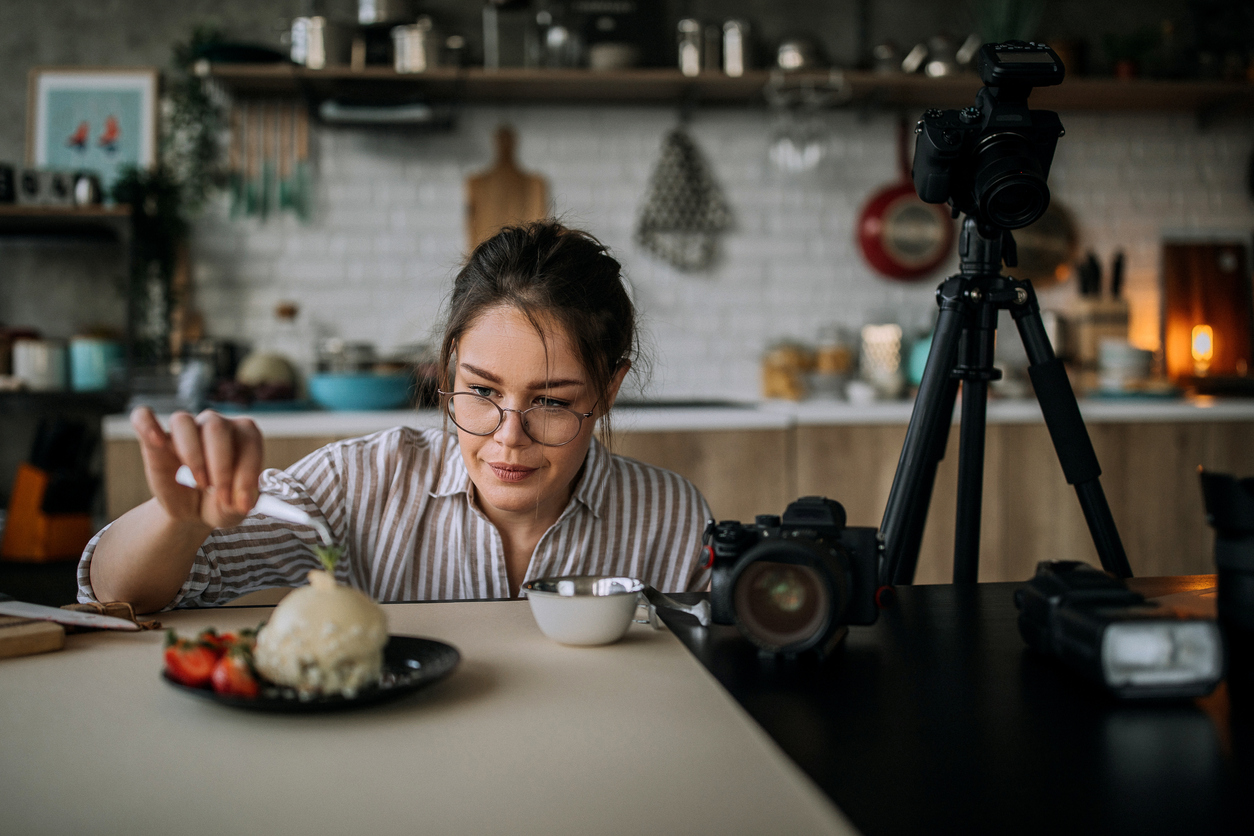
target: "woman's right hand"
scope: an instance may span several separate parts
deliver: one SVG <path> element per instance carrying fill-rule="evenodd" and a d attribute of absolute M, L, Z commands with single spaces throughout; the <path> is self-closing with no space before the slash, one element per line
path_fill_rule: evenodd
<path fill-rule="evenodd" d="M 185 411 L 171 414 L 169 432 L 162 428 L 151 409 L 140 406 L 131 413 L 130 419 L 139 439 L 147 481 L 153 495 L 172 519 L 183 522 L 198 521 L 213 528 L 233 527 L 241 522 L 256 502 L 263 457 L 262 437 L 254 422 L 247 418 L 227 418 L 209 409 L 194 417 Z M 189 467 L 202 489 L 189 488 L 175 482 L 175 475 L 181 464 Z"/>

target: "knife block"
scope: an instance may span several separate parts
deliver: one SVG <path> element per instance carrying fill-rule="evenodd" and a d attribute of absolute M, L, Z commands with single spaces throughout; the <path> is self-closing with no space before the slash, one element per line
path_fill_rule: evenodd
<path fill-rule="evenodd" d="M 84 513 L 48 513 L 43 510 L 44 499 L 50 480 L 48 472 L 24 462 L 19 464 L 12 491 L 3 538 L 0 542 L 0 556 L 8 560 L 28 562 L 44 562 L 79 558 L 92 535 L 91 515 Z"/>
<path fill-rule="evenodd" d="M 1069 309 L 1068 336 L 1068 352 L 1081 368 L 1089 369 L 1097 367 L 1101 340 L 1108 338 L 1126 340 L 1128 336 L 1129 306 L 1125 299 L 1107 299 L 1091 297 L 1079 297 Z"/>

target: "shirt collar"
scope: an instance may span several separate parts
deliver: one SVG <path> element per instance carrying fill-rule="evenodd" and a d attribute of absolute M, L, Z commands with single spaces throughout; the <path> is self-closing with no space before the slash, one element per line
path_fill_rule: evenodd
<path fill-rule="evenodd" d="M 593 436 L 591 440 L 582 475 L 579 480 L 572 498 L 585 506 L 599 519 L 602 515 L 606 499 L 608 476 L 611 460 L 609 453 Z M 433 496 L 441 497 L 461 494 L 470 495 L 471 481 L 454 434 L 450 435 L 450 442 L 443 451 L 443 470 L 439 483 L 432 492 Z"/>
<path fill-rule="evenodd" d="M 597 440 L 594 436 L 591 440 L 588 454 L 585 460 L 584 471 L 572 497 L 583 504 L 598 518 L 602 516 L 606 499 L 608 476 L 611 458 L 609 453 Z"/>
<path fill-rule="evenodd" d="M 432 496 L 440 497 L 456 495 L 462 493 L 469 495 L 470 481 L 469 475 L 462 457 L 455 433 L 447 433 L 447 440 L 442 452 L 442 469 L 439 483 L 432 492 Z"/>

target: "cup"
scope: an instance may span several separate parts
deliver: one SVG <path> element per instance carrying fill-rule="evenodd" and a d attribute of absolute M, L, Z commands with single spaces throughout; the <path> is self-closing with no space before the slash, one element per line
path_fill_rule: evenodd
<path fill-rule="evenodd" d="M 71 340 L 69 349 L 70 365 L 70 388 L 75 391 L 101 391 L 109 388 L 111 376 L 123 366 L 124 352 L 122 344 L 114 340 L 89 337 L 76 337 Z"/>
<path fill-rule="evenodd" d="M 32 391 L 60 391 L 65 389 L 67 380 L 66 346 L 64 341 L 52 339 L 20 339 L 14 342 L 12 363 L 14 376 L 21 378 Z"/>
<path fill-rule="evenodd" d="M 639 595 L 645 588 L 642 582 L 634 578 L 595 576 L 564 576 L 530 581 L 524 585 L 534 618 L 543 633 L 558 643 L 573 645 L 600 645 L 616 642 L 624 635 L 634 619 Z"/>

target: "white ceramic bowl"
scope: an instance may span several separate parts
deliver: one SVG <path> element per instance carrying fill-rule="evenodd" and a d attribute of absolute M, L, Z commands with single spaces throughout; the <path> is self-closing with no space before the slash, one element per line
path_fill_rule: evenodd
<path fill-rule="evenodd" d="M 599 645 L 615 642 L 623 636 L 633 620 L 639 595 L 645 584 L 633 578 L 602 576 L 567 576 L 533 580 L 523 584 L 535 619 L 543 634 L 558 642 L 571 645 Z"/>

